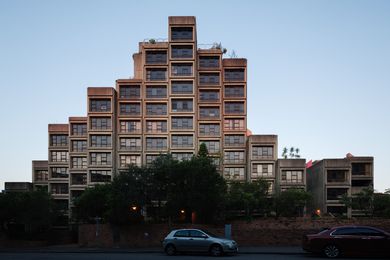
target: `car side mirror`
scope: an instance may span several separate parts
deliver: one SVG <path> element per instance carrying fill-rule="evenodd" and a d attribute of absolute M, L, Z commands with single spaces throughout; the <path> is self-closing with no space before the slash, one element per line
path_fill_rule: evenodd
<path fill-rule="evenodd" d="M 206 235 L 202 235 L 202 238 L 207 239 L 209 237 Z"/>

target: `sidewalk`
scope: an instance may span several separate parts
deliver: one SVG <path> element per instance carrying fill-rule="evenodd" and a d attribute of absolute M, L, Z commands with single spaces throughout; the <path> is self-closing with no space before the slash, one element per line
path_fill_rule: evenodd
<path fill-rule="evenodd" d="M 35 248 L 0 248 L 0 254 L 3 253 L 123 253 L 163 253 L 162 248 L 80 248 L 77 244 L 71 245 L 51 246 L 47 247 Z M 239 247 L 239 254 L 277 254 L 282 255 L 303 254 L 304 252 L 301 247 L 291 246 L 261 246 L 257 247 Z"/>

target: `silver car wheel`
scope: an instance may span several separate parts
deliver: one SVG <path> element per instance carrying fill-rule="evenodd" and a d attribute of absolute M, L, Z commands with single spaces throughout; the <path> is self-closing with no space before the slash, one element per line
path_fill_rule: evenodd
<path fill-rule="evenodd" d="M 165 249 L 166 254 L 170 256 L 175 255 L 176 253 L 176 249 L 173 245 L 169 244 L 171 245 L 167 245 Z"/>
<path fill-rule="evenodd" d="M 213 256 L 221 256 L 223 252 L 222 249 L 222 247 L 218 245 L 213 245 L 210 249 L 210 254 Z"/>
<path fill-rule="evenodd" d="M 327 256 L 329 258 L 336 258 L 340 255 L 340 251 L 337 246 L 333 245 L 327 245 L 326 247 L 325 245 L 324 252 L 325 256 Z"/>

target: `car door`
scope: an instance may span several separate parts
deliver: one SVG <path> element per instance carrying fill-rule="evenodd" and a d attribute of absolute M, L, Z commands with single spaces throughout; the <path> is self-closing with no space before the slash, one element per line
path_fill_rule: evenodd
<path fill-rule="evenodd" d="M 190 249 L 189 241 L 190 237 L 189 234 L 189 230 L 177 230 L 173 237 L 173 242 L 175 246 L 178 251 L 189 251 Z"/>
<path fill-rule="evenodd" d="M 362 239 L 364 240 L 361 246 L 362 246 L 369 255 L 382 255 L 387 252 L 389 251 L 390 241 L 387 235 L 380 231 L 372 228 L 366 227 L 361 227 L 363 228 L 359 228 L 359 231 L 362 235 Z"/>
<path fill-rule="evenodd" d="M 209 237 L 204 233 L 199 230 L 190 230 L 190 240 L 194 252 L 195 251 L 208 251 L 209 247 Z"/>
<path fill-rule="evenodd" d="M 362 239 L 361 241 L 360 236 L 356 231 L 357 231 L 355 227 L 343 227 L 345 228 L 341 228 L 337 229 L 331 233 L 332 238 L 331 242 L 338 246 L 342 252 L 342 253 L 349 254 L 354 254 L 361 249 L 360 247 L 362 243 Z"/>

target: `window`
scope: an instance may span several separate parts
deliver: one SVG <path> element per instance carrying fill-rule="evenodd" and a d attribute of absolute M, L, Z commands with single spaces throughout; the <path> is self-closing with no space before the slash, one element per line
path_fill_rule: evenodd
<path fill-rule="evenodd" d="M 68 184 L 62 183 L 53 183 L 49 186 L 51 186 L 51 194 L 61 195 L 62 194 L 68 194 L 69 190 L 68 188 Z"/>
<path fill-rule="evenodd" d="M 76 124 L 72 124 L 72 135 L 79 136 L 83 136 L 87 134 L 87 124 L 78 124 L 74 123 Z"/>
<path fill-rule="evenodd" d="M 39 170 L 35 171 L 35 181 L 38 182 L 44 182 L 48 180 L 48 171 L 46 170 Z"/>
<path fill-rule="evenodd" d="M 244 103 L 242 102 L 225 102 L 225 113 L 228 114 L 244 114 Z"/>
<path fill-rule="evenodd" d="M 69 174 L 68 173 L 68 168 L 64 167 L 52 167 L 50 168 L 51 174 L 51 178 L 68 178 Z"/>
<path fill-rule="evenodd" d="M 111 118 L 109 117 L 92 117 L 91 120 L 91 130 L 111 130 Z"/>
<path fill-rule="evenodd" d="M 142 149 L 141 142 L 141 138 L 136 138 L 131 137 L 133 138 L 120 138 L 120 149 L 123 150 L 140 150 Z"/>
<path fill-rule="evenodd" d="M 166 133 L 167 131 L 167 121 L 146 121 L 146 132 L 149 133 Z"/>
<path fill-rule="evenodd" d="M 359 228 L 356 228 L 357 233 L 362 236 L 374 236 L 381 237 L 385 237 L 387 236 L 383 233 L 377 230 L 369 228 L 361 227 L 357 227 Z"/>
<path fill-rule="evenodd" d="M 111 171 L 107 170 L 91 170 L 90 173 L 91 182 L 110 182 L 111 180 Z"/>
<path fill-rule="evenodd" d="M 224 158 L 225 162 L 230 164 L 243 163 L 245 162 L 245 153 L 242 151 L 225 151 L 225 156 Z"/>
<path fill-rule="evenodd" d="M 121 85 L 120 88 L 120 94 L 119 92 L 120 98 L 129 99 L 136 99 L 140 98 L 140 86 L 137 85 L 135 86 Z"/>
<path fill-rule="evenodd" d="M 273 169 L 273 164 L 253 164 L 252 167 L 252 172 L 251 177 L 254 178 L 260 178 L 265 177 L 265 178 L 274 176 Z"/>
<path fill-rule="evenodd" d="M 358 235 L 358 234 L 357 230 L 358 229 L 350 227 L 352 228 L 341 228 L 337 229 L 331 233 L 333 234 L 331 235 Z"/>
<path fill-rule="evenodd" d="M 193 136 L 191 135 L 172 135 L 171 139 L 172 141 L 172 147 L 177 148 L 181 148 L 185 147 L 188 148 L 192 148 L 193 146 Z"/>
<path fill-rule="evenodd" d="M 220 99 L 219 91 L 217 90 L 210 90 L 204 91 L 206 90 L 201 90 L 199 96 L 200 101 L 213 102 L 218 102 Z"/>
<path fill-rule="evenodd" d="M 147 86 L 146 89 L 146 97 L 149 98 L 166 98 L 167 96 L 167 90 L 166 86 Z"/>
<path fill-rule="evenodd" d="M 174 237 L 189 237 L 189 231 L 187 230 L 181 230 L 177 231 L 174 235 Z"/>
<path fill-rule="evenodd" d="M 192 112 L 193 110 L 193 103 L 191 99 L 190 100 L 186 99 L 173 99 L 172 102 L 172 112 Z"/>
<path fill-rule="evenodd" d="M 51 161 L 54 162 L 68 162 L 68 160 L 69 156 L 67 151 L 51 151 Z"/>
<path fill-rule="evenodd" d="M 141 113 L 141 107 L 139 103 L 120 103 L 120 115 L 140 115 Z"/>
<path fill-rule="evenodd" d="M 253 146 L 252 149 L 252 159 L 273 159 L 273 147 L 271 146 Z"/>
<path fill-rule="evenodd" d="M 199 125 L 199 135 L 202 136 L 219 136 L 220 134 L 220 125 L 218 124 L 203 124 L 203 123 Z"/>
<path fill-rule="evenodd" d="M 283 170 L 281 174 L 281 181 L 287 183 L 302 183 L 303 181 L 303 171 L 299 170 Z"/>
<path fill-rule="evenodd" d="M 149 150 L 163 150 L 167 149 L 167 138 L 155 137 L 147 137 L 146 140 L 146 149 Z"/>
<path fill-rule="evenodd" d="M 127 166 L 132 165 L 141 166 L 141 156 L 139 155 L 120 155 L 120 167 L 129 167 Z"/>
<path fill-rule="evenodd" d="M 220 115 L 220 112 L 219 107 L 200 107 L 199 113 L 200 115 L 200 119 L 218 119 Z"/>
<path fill-rule="evenodd" d="M 86 169 L 87 167 L 87 158 L 85 157 L 72 157 L 71 160 L 72 164 L 71 165 L 72 168 L 79 169 Z"/>
<path fill-rule="evenodd" d="M 224 142 L 225 146 L 241 146 L 245 144 L 245 136 L 243 135 L 225 135 Z"/>
<path fill-rule="evenodd" d="M 87 183 L 87 174 L 73 173 L 75 174 L 71 174 L 71 184 L 74 185 L 86 185 Z M 74 192 L 76 191 L 72 191 L 72 193 Z"/>
<path fill-rule="evenodd" d="M 146 72 L 146 79 L 149 81 L 165 81 L 167 77 L 166 74 L 166 69 L 147 69 Z"/>
<path fill-rule="evenodd" d="M 93 165 L 111 165 L 112 163 L 112 158 L 111 153 L 90 153 L 90 164 Z"/>
<path fill-rule="evenodd" d="M 225 130 L 246 130 L 245 127 L 245 123 L 244 119 L 225 119 L 224 122 L 224 126 Z"/>
<path fill-rule="evenodd" d="M 91 135 L 90 138 L 90 146 L 93 147 L 111 147 L 112 145 L 112 139 L 111 135 Z"/>
<path fill-rule="evenodd" d="M 81 140 L 73 140 L 72 143 L 72 151 L 75 152 L 85 152 L 87 149 L 87 141 Z"/>
<path fill-rule="evenodd" d="M 110 99 L 90 99 L 90 112 L 110 112 L 111 110 L 111 103 Z"/>
<path fill-rule="evenodd" d="M 243 69 L 225 69 L 224 77 L 225 81 L 244 81 L 245 79 L 245 70 Z"/>
<path fill-rule="evenodd" d="M 172 117 L 172 122 L 171 120 L 172 128 L 172 129 L 176 130 L 180 129 L 181 130 L 185 130 L 189 129 L 189 130 L 193 129 L 193 118 L 191 117 Z"/>
<path fill-rule="evenodd" d="M 172 81 L 171 85 L 172 93 L 173 94 L 192 94 L 193 92 L 193 82 L 191 81 Z"/>
<path fill-rule="evenodd" d="M 199 67 L 202 68 L 218 68 L 219 66 L 219 56 L 200 56 L 199 59 Z"/>
<path fill-rule="evenodd" d="M 224 91 L 225 97 L 244 97 L 245 95 L 244 90 L 244 86 L 226 86 L 224 87 L 225 93 Z"/>
<path fill-rule="evenodd" d="M 193 56 L 193 46 L 191 45 L 172 45 L 171 54 L 172 58 L 192 58 Z"/>
<path fill-rule="evenodd" d="M 172 27 L 171 30 L 171 40 L 175 41 L 176 40 L 192 40 L 193 38 L 193 28 L 191 27 Z"/>
<path fill-rule="evenodd" d="M 66 135 L 51 135 L 50 138 L 50 142 L 51 146 L 67 146 L 68 144 L 68 136 Z"/>
<path fill-rule="evenodd" d="M 146 114 L 149 115 L 167 115 L 167 104 L 165 103 L 149 103 L 147 104 L 146 105 Z"/>
<path fill-rule="evenodd" d="M 146 163 L 147 165 L 151 165 L 154 160 L 158 157 L 160 156 L 158 155 L 154 155 L 156 154 L 150 155 L 151 154 L 147 155 L 146 156 Z"/>
<path fill-rule="evenodd" d="M 327 200 L 335 200 L 339 201 L 341 199 L 343 195 L 347 195 L 348 193 L 348 188 L 328 188 L 327 191 Z"/>
<path fill-rule="evenodd" d="M 333 183 L 342 182 L 346 182 L 347 180 L 346 175 L 347 177 L 347 171 L 345 170 L 327 170 L 327 182 Z"/>
<path fill-rule="evenodd" d="M 188 231 L 190 232 L 190 237 L 201 238 L 207 238 L 208 236 L 202 232 L 197 230 L 192 230 Z"/>
<path fill-rule="evenodd" d="M 371 174 L 371 164 L 369 163 L 352 163 L 352 175 L 357 176 L 370 176 Z"/>
<path fill-rule="evenodd" d="M 224 175 L 225 179 L 229 180 L 233 180 L 237 181 L 237 180 L 241 181 L 245 180 L 245 173 L 244 168 L 236 167 L 226 167 L 224 170 Z"/>
<path fill-rule="evenodd" d="M 172 153 L 173 160 L 174 159 L 180 161 L 189 160 L 193 157 L 193 153 Z"/>
<path fill-rule="evenodd" d="M 209 153 L 219 153 L 220 151 L 220 142 L 218 141 L 200 141 L 200 143 L 204 143 L 206 146 Z"/>
<path fill-rule="evenodd" d="M 193 68 L 192 63 L 178 63 L 176 64 L 172 64 L 171 67 L 171 72 L 172 76 L 192 76 L 193 72 Z"/>
<path fill-rule="evenodd" d="M 219 73 L 200 73 L 199 76 L 199 81 L 200 85 L 219 85 L 220 83 L 220 78 Z"/>
<path fill-rule="evenodd" d="M 137 133 L 141 131 L 141 122 L 139 121 L 133 121 L 127 120 L 125 121 L 120 121 L 120 132 L 123 133 Z"/>
<path fill-rule="evenodd" d="M 146 51 L 146 64 L 166 64 L 167 62 L 167 52 L 165 51 Z"/>

